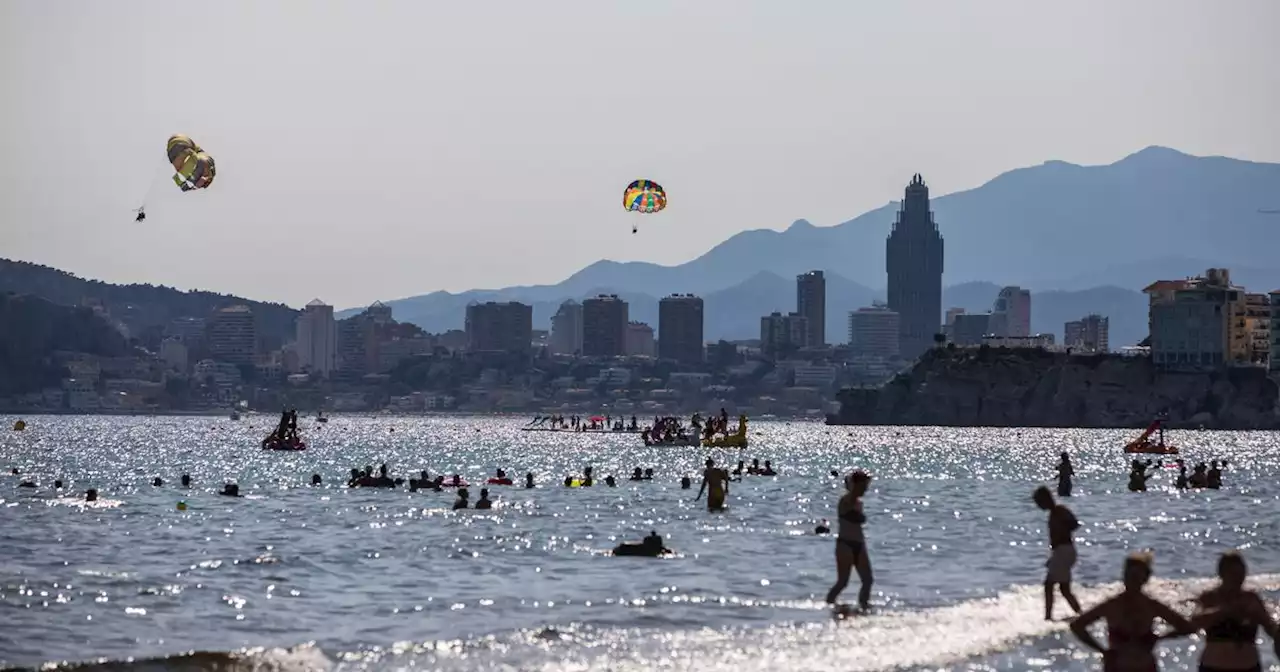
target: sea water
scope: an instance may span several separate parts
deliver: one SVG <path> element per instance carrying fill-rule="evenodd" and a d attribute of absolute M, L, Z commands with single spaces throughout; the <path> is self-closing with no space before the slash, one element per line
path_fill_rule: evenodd
<path fill-rule="evenodd" d="M 335 416 L 324 426 L 303 417 L 304 453 L 265 452 L 258 446 L 277 418 L 252 414 L 243 419 L 172 417 L 28 417 L 28 430 L 0 434 L 0 668 L 58 661 L 126 661 L 145 669 L 218 669 L 669 670 L 1096 669 L 1099 660 L 1041 612 L 1047 517 L 1029 501 L 1034 486 L 1052 483 L 1058 452 L 1070 451 L 1077 471 L 1075 495 L 1066 501 L 1079 518 L 1078 595 L 1086 607 L 1114 593 L 1126 551 L 1153 549 L 1157 579 L 1150 590 L 1186 612 L 1188 599 L 1209 586 L 1219 553 L 1240 548 L 1250 564 L 1253 585 L 1273 600 L 1280 590 L 1280 450 L 1270 433 L 1173 432 L 1168 437 L 1191 462 L 1227 457 L 1223 490 L 1181 492 L 1171 488 L 1176 469 L 1159 468 L 1146 493 L 1126 492 L 1128 461 L 1120 447 L 1135 431 L 829 427 L 809 422 L 752 422 L 749 449 L 645 448 L 638 435 L 522 432 L 525 418 Z M 874 613 L 835 623 L 822 599 L 834 578 L 833 539 L 813 534 L 819 522 L 834 519 L 842 474 L 857 466 L 875 476 L 865 501 L 867 542 L 875 571 Z M 501 467 L 518 483 L 533 471 L 537 488 L 491 486 L 494 509 L 451 511 L 454 492 L 346 488 L 349 469 L 386 463 L 394 477 L 459 473 L 469 483 L 473 503 L 484 480 Z M 696 498 L 701 463 L 709 456 L 731 467 L 739 460 L 771 460 L 779 475 L 731 482 L 727 511 L 710 515 Z M 677 554 L 665 560 L 609 556 L 616 543 L 638 540 L 654 529 Z M 1162 669 L 1194 669 L 1198 638 L 1161 644 Z M 562 480 L 593 466 L 595 487 L 564 488 Z M 652 481 L 627 481 L 635 466 L 655 470 Z M 239 483 L 242 499 L 216 495 L 226 481 Z M 99 489 L 99 503 L 81 502 L 89 487 Z M 682 476 L 693 477 L 694 489 L 681 490 Z M 856 575 L 844 598 L 856 598 Z M 1057 615 L 1070 614 L 1059 597 Z"/>

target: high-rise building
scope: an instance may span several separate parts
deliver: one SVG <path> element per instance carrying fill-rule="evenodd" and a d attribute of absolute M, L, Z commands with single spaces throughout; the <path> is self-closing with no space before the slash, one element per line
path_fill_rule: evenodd
<path fill-rule="evenodd" d="M 906 189 L 904 198 L 886 245 L 886 266 L 888 278 L 888 307 L 899 315 L 901 357 L 914 360 L 934 345 L 934 336 L 941 331 L 942 308 L 941 304 L 944 243 L 930 210 L 928 189 L 920 174 L 915 174 Z"/>
<path fill-rule="evenodd" d="M 215 311 L 207 322 L 207 342 L 210 355 L 215 361 L 233 364 L 253 364 L 257 353 L 257 339 L 255 318 L 250 308 L 244 305 L 234 305 Z"/>
<path fill-rule="evenodd" d="M 1031 291 L 1015 286 L 1007 286 L 1001 289 L 994 303 L 988 328 L 990 334 L 1000 338 L 1011 337 L 1019 338 L 1029 336 L 1031 332 Z"/>
<path fill-rule="evenodd" d="M 306 305 L 296 324 L 296 343 L 295 350 L 298 356 L 299 365 L 310 372 L 315 373 L 327 378 L 336 367 L 337 333 L 333 307 L 315 299 Z"/>
<path fill-rule="evenodd" d="M 467 335 L 468 349 L 475 352 L 495 352 L 526 353 L 531 349 L 532 339 L 532 306 L 517 302 L 488 302 L 471 304 L 466 307 L 465 330 Z"/>
<path fill-rule="evenodd" d="M 648 324 L 641 322 L 629 322 L 627 329 L 625 351 L 628 356 L 656 357 L 656 346 L 653 328 Z"/>
<path fill-rule="evenodd" d="M 658 352 L 661 359 L 673 360 L 685 365 L 697 365 L 703 363 L 705 354 L 704 333 L 704 300 L 692 294 L 674 294 L 662 299 L 659 304 L 659 321 Z"/>
<path fill-rule="evenodd" d="M 899 315 L 883 305 L 872 305 L 849 313 L 849 338 L 850 348 L 855 356 L 888 359 L 899 356 Z"/>
<path fill-rule="evenodd" d="M 808 328 L 807 319 L 798 313 L 783 314 L 778 311 L 761 318 L 761 334 L 760 338 L 761 350 L 769 357 L 785 357 L 801 347 L 805 347 Z"/>
<path fill-rule="evenodd" d="M 558 354 L 580 354 L 582 350 L 583 334 L 583 305 L 571 299 L 562 303 L 557 312 L 552 318 L 552 327 L 549 340 L 551 352 Z"/>
<path fill-rule="evenodd" d="M 585 300 L 582 305 L 583 322 L 582 354 L 590 357 L 613 357 L 625 355 L 626 349 L 626 334 L 629 321 L 629 305 L 616 295 L 599 295 Z"/>
<path fill-rule="evenodd" d="M 1081 319 L 1065 323 L 1063 346 L 1076 351 L 1104 353 L 1109 352 L 1109 318 L 1095 314 L 1091 314 Z"/>
<path fill-rule="evenodd" d="M 1245 328 L 1248 334 L 1249 344 L 1249 352 L 1248 359 L 1252 364 L 1261 365 L 1268 365 L 1270 358 L 1270 351 L 1273 332 L 1271 330 L 1271 316 L 1272 306 L 1268 295 L 1260 293 L 1247 293 L 1245 297 Z"/>
<path fill-rule="evenodd" d="M 950 328 L 949 341 L 959 346 L 978 346 L 982 344 L 984 337 L 990 333 L 989 326 L 991 315 L 987 313 L 976 313 L 974 314 L 959 314 L 955 316 Z"/>
<path fill-rule="evenodd" d="M 807 331 L 804 345 L 810 347 L 821 347 L 826 344 L 825 333 L 825 309 L 826 305 L 825 278 L 822 271 L 815 270 L 797 276 L 796 280 L 797 298 L 797 308 L 796 312 L 805 317 L 807 324 Z"/>
<path fill-rule="evenodd" d="M 1209 269 L 1204 276 L 1173 281 L 1157 281 L 1143 290 L 1149 297 L 1149 334 L 1152 362 L 1156 367 L 1169 370 L 1206 370 L 1220 367 L 1232 361 L 1247 362 L 1249 341 L 1245 318 L 1245 290 L 1232 285 L 1227 269 Z"/>

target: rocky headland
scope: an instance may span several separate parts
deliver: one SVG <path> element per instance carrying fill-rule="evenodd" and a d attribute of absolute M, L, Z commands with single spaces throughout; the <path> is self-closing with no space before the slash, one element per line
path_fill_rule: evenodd
<path fill-rule="evenodd" d="M 903 372 L 879 388 L 850 388 L 839 392 L 840 412 L 828 416 L 827 424 L 943 426 L 1136 428 L 1147 426 L 1159 413 L 1165 413 L 1167 427 L 1245 430 L 1280 428 L 1278 383 L 1258 367 L 1236 367 L 1201 373 L 1169 373 L 1156 370 L 1149 358 L 1109 354 L 1078 355 L 1034 349 L 982 348 L 937 348 L 926 353 L 911 370 Z"/>

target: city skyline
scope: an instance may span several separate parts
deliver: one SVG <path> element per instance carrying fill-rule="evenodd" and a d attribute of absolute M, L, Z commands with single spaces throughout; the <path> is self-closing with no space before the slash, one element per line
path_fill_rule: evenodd
<path fill-rule="evenodd" d="M 894 199 L 903 176 L 919 170 L 944 194 L 974 187 L 1004 171 L 1054 158 L 1094 166 L 1157 143 L 1199 154 L 1280 160 L 1280 140 L 1266 131 L 1277 107 L 1276 87 L 1257 85 L 1250 66 L 1278 60 L 1268 31 L 1280 9 L 1266 1 L 1219 13 L 1195 3 L 1088 3 L 1034 10 L 1016 2 L 950 7 L 824 5 L 807 11 L 764 4 L 704 3 L 695 8 L 572 3 L 534 10 L 513 4 L 509 22 L 491 22 L 479 8 L 396 3 L 293 9 L 232 2 L 197 6 L 142 2 L 68 10 L 48 3 L 14 1 L 0 7 L 0 38 L 11 48 L 4 72 L 14 104 L 3 109 L 6 254 L 112 281 L 206 287 L 298 305 L 319 294 L 341 308 L 423 292 L 555 282 L 603 256 L 671 264 L 690 259 L 740 230 L 786 228 L 798 217 L 830 225 Z M 165 165 L 159 145 L 173 132 L 188 132 L 220 160 L 218 182 L 198 194 L 148 190 Z M 618 206 L 622 185 L 644 176 L 666 185 L 672 204 L 630 235 L 631 217 Z M 195 71 L 169 56 L 168 26 L 199 25 L 207 40 L 236 45 Z M 606 82 L 641 60 L 663 74 L 663 93 L 640 99 Z M 75 155 L 88 179 L 68 199 L 63 158 Z M 924 30 L 930 47 L 903 51 L 896 46 Z M 199 104 L 173 104 L 173 92 L 196 87 Z M 619 35 L 615 26 L 643 19 L 646 35 Z M 545 183 L 534 200 L 520 187 L 531 172 Z M 145 225 L 129 226 L 139 201 L 150 201 Z M 1181 47 L 1188 43 L 1215 45 L 1206 60 Z M 865 91 L 903 104 L 873 105 Z M 279 273 L 280 252 L 288 251 L 290 273 Z M 97 114 L 83 115 L 85 99 L 99 102 Z M 308 47 L 284 52 L 277 45 L 292 41 Z M 928 104 L 934 99 L 967 101 L 961 106 Z M 1211 101 L 1233 99 L 1229 113 Z M 747 185 L 769 185 L 743 198 Z"/>

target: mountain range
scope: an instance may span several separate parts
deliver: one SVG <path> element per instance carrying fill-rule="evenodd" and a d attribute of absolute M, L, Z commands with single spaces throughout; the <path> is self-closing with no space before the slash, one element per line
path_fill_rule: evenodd
<path fill-rule="evenodd" d="M 1032 330 L 1061 334 L 1063 323 L 1094 311 L 1111 317 L 1111 342 L 1116 346 L 1138 342 L 1146 333 L 1146 301 L 1140 290 L 1154 280 L 1195 275 L 1210 267 L 1230 267 L 1235 282 L 1262 293 L 1280 287 L 1280 268 L 1271 258 L 1280 241 L 1280 216 L 1268 211 L 1280 207 L 1280 165 L 1219 157 L 1195 157 L 1164 147 L 1150 147 L 1106 166 L 1083 166 L 1057 161 L 1007 172 L 974 189 L 932 198 L 932 209 L 946 245 L 944 307 L 961 307 L 971 312 L 989 310 L 1000 285 L 1018 285 L 1033 290 Z M 692 261 L 673 266 L 603 260 L 590 265 L 557 284 L 450 293 L 439 292 L 390 301 L 397 318 L 435 332 L 463 327 L 465 306 L 472 301 L 520 301 L 533 305 L 535 327 L 545 329 L 560 302 L 601 293 L 617 294 L 631 303 L 631 319 L 656 325 L 657 298 L 675 292 L 700 294 L 706 302 L 706 337 L 740 339 L 758 336 L 760 315 L 795 310 L 794 275 L 816 269 L 827 273 L 827 341 L 846 342 L 846 313 L 884 295 L 885 242 L 899 206 L 896 200 L 836 226 L 818 227 L 800 219 L 784 231 L 752 230 L 736 234 Z"/>

